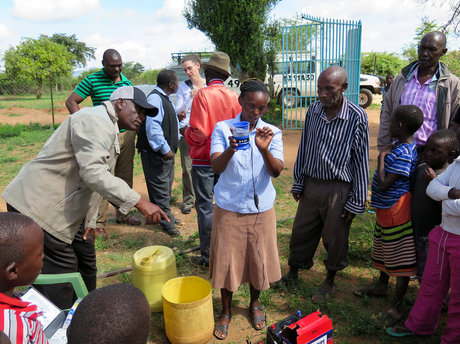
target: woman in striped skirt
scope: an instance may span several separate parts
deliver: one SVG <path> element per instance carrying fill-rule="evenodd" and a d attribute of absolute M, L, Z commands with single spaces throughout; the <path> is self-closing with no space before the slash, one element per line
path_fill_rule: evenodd
<path fill-rule="evenodd" d="M 372 196 L 371 205 L 376 208 L 377 219 L 374 234 L 374 243 L 372 257 L 373 267 L 381 271 L 378 283 L 354 291 L 355 295 L 384 296 L 388 295 L 388 282 L 390 276 L 395 276 L 397 280 L 393 303 L 388 313 L 395 321 L 399 321 L 402 315 L 400 306 L 407 289 L 409 278 L 416 274 L 416 262 L 414 238 L 410 213 L 411 196 L 410 190 L 410 179 L 415 169 L 417 160 L 417 151 L 416 146 L 413 142 L 413 134 L 419 129 L 423 122 L 423 113 L 418 107 L 411 105 L 402 105 L 397 108 L 393 114 L 390 125 L 390 135 L 397 140 L 386 149 L 380 152 L 378 159 L 378 165 L 372 183 Z"/>

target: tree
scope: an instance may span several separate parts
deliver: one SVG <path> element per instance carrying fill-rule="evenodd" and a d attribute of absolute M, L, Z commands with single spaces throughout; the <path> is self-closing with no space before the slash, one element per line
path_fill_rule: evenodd
<path fill-rule="evenodd" d="M 401 69 L 406 65 L 406 61 L 399 56 L 393 53 L 381 52 L 374 53 L 361 53 L 361 73 L 368 74 L 375 74 L 385 76 L 390 73 L 394 75 L 399 74 Z M 375 72 L 373 71 L 375 66 Z"/>
<path fill-rule="evenodd" d="M 269 92 L 270 98 L 275 98 L 274 79 L 274 75 L 278 72 L 278 55 L 282 48 L 281 39 L 281 23 L 278 21 L 274 21 L 266 26 L 264 34 L 267 38 L 265 42 L 265 48 L 266 52 L 265 54 L 267 66 L 267 70 L 269 75 L 268 79 L 269 83 Z"/>
<path fill-rule="evenodd" d="M 444 24 L 440 26 L 441 31 L 446 32 L 449 30 L 457 35 L 460 34 L 460 1 L 456 0 L 418 0 L 419 3 L 424 4 L 430 4 L 434 7 L 435 6 L 441 6 L 447 3 L 450 8 L 450 14 L 448 20 Z"/>
<path fill-rule="evenodd" d="M 407 60 L 408 62 L 412 62 L 418 60 L 417 47 L 424 35 L 430 32 L 435 31 L 441 31 L 441 26 L 437 25 L 436 20 L 429 20 L 427 16 L 421 19 L 421 24 L 417 27 L 415 31 L 414 42 L 408 46 L 405 47 L 403 51 L 403 55 Z"/>
<path fill-rule="evenodd" d="M 72 62 L 73 67 L 86 67 L 88 60 L 95 59 L 95 48 L 87 46 L 86 43 L 78 41 L 75 34 L 67 36 L 68 35 L 55 33 L 50 37 L 41 34 L 40 38 L 49 38 L 53 42 L 60 44 L 66 47 L 68 51 L 74 55 Z"/>
<path fill-rule="evenodd" d="M 460 76 L 460 50 L 452 50 L 454 51 L 449 51 L 440 59 L 448 68 L 451 73 L 457 76 Z"/>
<path fill-rule="evenodd" d="M 141 74 L 139 76 L 136 80 L 136 83 L 143 84 L 156 84 L 158 74 L 160 73 L 162 69 L 155 69 L 153 70 L 147 70 Z"/>
<path fill-rule="evenodd" d="M 127 63 L 123 63 L 123 71 L 122 71 L 125 76 L 132 81 L 133 80 L 140 75 L 145 71 L 145 69 L 143 65 L 137 62 L 125 62 Z"/>
<path fill-rule="evenodd" d="M 73 55 L 67 50 L 65 46 L 56 43 L 45 37 L 41 37 L 37 39 L 28 38 L 21 42 L 18 46 L 9 48 L 4 55 L 5 68 L 7 76 L 14 78 L 16 77 L 35 81 L 37 84 L 36 95 L 37 99 L 41 97 L 41 89 L 44 78 L 48 78 L 52 75 L 53 78 L 68 74 L 72 69 L 72 63 Z"/>
<path fill-rule="evenodd" d="M 264 80 L 266 72 L 266 50 L 264 29 L 268 19 L 268 15 L 271 10 L 280 0 L 253 0 L 249 1 L 233 0 L 186 0 L 185 7 L 183 13 L 189 28 L 196 28 L 203 32 L 214 44 L 217 50 L 225 52 L 229 55 L 233 66 L 236 70 L 240 79 L 244 79 L 248 77 L 257 77 Z"/>

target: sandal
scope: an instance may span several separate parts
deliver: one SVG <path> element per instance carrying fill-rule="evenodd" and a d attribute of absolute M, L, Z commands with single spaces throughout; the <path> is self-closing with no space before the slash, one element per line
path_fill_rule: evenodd
<path fill-rule="evenodd" d="M 215 324 L 213 334 L 218 340 L 225 340 L 228 334 L 228 330 L 229 324 Z M 221 314 L 218 319 L 218 321 L 223 318 L 231 320 L 231 316 L 229 315 Z M 218 336 L 216 333 L 216 331 L 221 331 L 219 332 L 223 333 L 223 336 Z"/>
<path fill-rule="evenodd" d="M 387 334 L 394 337 L 403 337 L 413 335 L 415 334 L 407 328 L 404 324 L 399 324 L 392 327 L 388 327 L 386 330 Z"/>
<path fill-rule="evenodd" d="M 384 297 L 388 296 L 388 288 L 386 287 L 379 287 L 376 285 L 371 285 L 363 287 L 353 290 L 353 294 L 357 296 L 362 297 L 366 295 L 369 296 Z"/>
<path fill-rule="evenodd" d="M 260 305 L 249 309 L 249 319 L 253 328 L 257 331 L 259 331 L 265 328 L 266 326 L 266 312 L 264 307 L 261 303 Z M 254 311 L 261 311 L 265 314 L 261 315 L 254 315 Z M 261 327 L 260 324 L 263 322 L 264 323 Z M 260 327 L 256 326 L 259 325 Z"/>

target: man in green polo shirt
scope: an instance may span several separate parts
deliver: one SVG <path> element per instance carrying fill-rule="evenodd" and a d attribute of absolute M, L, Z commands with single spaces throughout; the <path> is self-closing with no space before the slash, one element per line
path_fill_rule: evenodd
<path fill-rule="evenodd" d="M 103 101 L 108 100 L 113 92 L 118 88 L 124 86 L 132 86 L 132 83 L 121 73 L 122 69 L 122 59 L 120 54 L 114 49 L 109 49 L 104 52 L 102 62 L 103 68 L 99 71 L 88 76 L 83 80 L 79 84 L 66 100 L 66 106 L 71 115 L 80 109 L 79 105 L 85 98 L 90 97 L 94 106 L 100 105 Z M 120 152 L 113 173 L 118 177 L 122 179 L 132 188 L 133 182 L 133 159 L 135 151 L 135 131 L 130 131 L 120 130 L 119 140 L 120 144 Z M 99 213 L 96 226 L 96 232 L 103 233 L 106 220 L 106 214 L 108 202 L 104 200 L 99 207 Z M 140 220 L 135 217 L 125 216 L 117 211 L 116 220 L 119 223 L 125 223 L 131 225 L 140 225 Z"/>

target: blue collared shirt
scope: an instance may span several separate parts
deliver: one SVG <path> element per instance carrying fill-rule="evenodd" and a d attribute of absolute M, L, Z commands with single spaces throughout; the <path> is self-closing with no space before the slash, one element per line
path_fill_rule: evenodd
<path fill-rule="evenodd" d="M 271 181 L 271 177 L 265 167 L 263 158 L 255 144 L 255 140 L 256 128 L 268 127 L 273 131 L 274 135 L 269 146 L 269 150 L 273 157 L 283 161 L 283 150 L 282 133 L 280 129 L 259 119 L 255 129 L 251 132 L 249 137 L 251 147 L 246 150 L 237 150 L 222 173 L 214 189 L 215 200 L 217 205 L 226 210 L 235 212 L 248 214 L 267 211 L 273 207 L 276 196 L 276 192 Z M 211 154 L 218 152 L 223 152 L 229 145 L 228 137 L 233 135 L 230 130 L 232 123 L 241 121 L 241 113 L 233 119 L 222 121 L 217 123 L 212 135 L 211 148 Z M 258 196 L 259 202 L 259 209 L 257 209 L 254 200 L 254 190 Z"/>
<path fill-rule="evenodd" d="M 147 98 L 148 103 L 158 108 L 158 114 L 154 117 L 146 117 L 146 123 L 145 125 L 147 138 L 150 146 L 154 151 L 162 153 L 163 155 L 169 152 L 171 149 L 164 136 L 162 128 L 162 124 L 164 117 L 164 111 L 161 97 L 158 94 L 152 93 Z M 156 90 L 165 96 L 169 99 L 169 98 L 163 90 L 157 86 L 153 89 Z M 178 131 L 178 138 L 180 138 L 180 134 Z"/>

